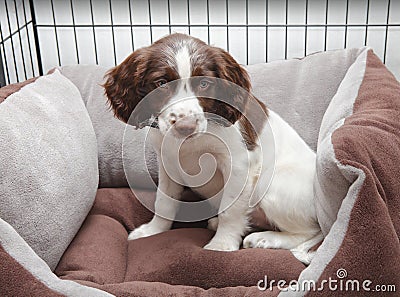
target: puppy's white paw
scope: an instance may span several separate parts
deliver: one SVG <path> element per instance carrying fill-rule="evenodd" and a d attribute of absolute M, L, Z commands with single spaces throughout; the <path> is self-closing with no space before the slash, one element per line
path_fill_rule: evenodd
<path fill-rule="evenodd" d="M 314 257 L 316 252 L 314 251 L 306 251 L 299 249 L 295 248 L 290 250 L 292 253 L 298 260 L 307 265 L 309 265 Z"/>
<path fill-rule="evenodd" d="M 239 249 L 239 245 L 236 241 L 230 240 L 211 240 L 205 247 L 204 245 L 204 249 L 218 251 L 235 251 Z"/>
<path fill-rule="evenodd" d="M 161 230 L 148 223 L 146 224 L 144 224 L 139 227 L 135 229 L 129 234 L 128 239 L 128 240 L 132 240 L 140 238 L 146 237 L 157 234 L 162 232 L 164 230 Z"/>
<path fill-rule="evenodd" d="M 243 241 L 243 248 L 275 248 L 279 245 L 274 235 L 274 232 L 268 233 L 268 231 L 264 232 L 258 232 L 252 233 L 246 236 Z"/>
<path fill-rule="evenodd" d="M 216 231 L 218 227 L 218 221 L 219 223 L 218 217 L 213 217 L 208 220 L 208 224 L 207 227 L 209 230 Z"/>

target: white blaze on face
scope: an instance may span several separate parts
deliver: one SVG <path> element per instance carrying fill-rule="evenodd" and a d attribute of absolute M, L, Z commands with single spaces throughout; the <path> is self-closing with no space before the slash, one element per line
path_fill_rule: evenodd
<path fill-rule="evenodd" d="M 191 63 L 191 59 L 188 48 L 185 44 L 175 55 L 175 60 L 176 70 L 178 73 L 180 81 L 178 83 L 178 87 L 176 93 L 167 104 L 168 106 L 161 114 L 159 117 L 159 124 L 160 130 L 164 135 L 174 124 L 174 123 L 180 119 L 187 117 L 195 117 L 197 120 L 196 132 L 205 132 L 207 128 L 207 121 L 204 115 L 203 110 L 199 103 L 198 99 L 193 92 L 191 88 L 190 79 L 192 70 Z"/>
<path fill-rule="evenodd" d="M 183 46 L 177 53 L 175 57 L 177 67 L 177 71 L 180 78 L 181 79 L 185 79 L 191 77 L 191 73 L 192 69 L 191 68 L 191 61 L 189 53 L 187 46 Z"/>

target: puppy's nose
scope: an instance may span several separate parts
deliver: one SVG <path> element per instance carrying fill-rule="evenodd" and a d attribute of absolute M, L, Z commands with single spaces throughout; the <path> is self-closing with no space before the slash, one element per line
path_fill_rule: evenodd
<path fill-rule="evenodd" d="M 174 125 L 174 127 L 179 134 L 183 136 L 187 136 L 195 132 L 197 125 L 197 119 L 193 116 L 189 116 L 185 117 L 178 119 Z"/>

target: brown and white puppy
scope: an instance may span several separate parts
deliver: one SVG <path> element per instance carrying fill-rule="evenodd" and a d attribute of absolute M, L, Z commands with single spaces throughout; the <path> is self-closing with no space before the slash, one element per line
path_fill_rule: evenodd
<path fill-rule="evenodd" d="M 321 240 L 322 236 L 317 221 L 313 200 L 313 181 L 315 170 L 315 154 L 288 124 L 251 94 L 251 85 L 247 72 L 223 49 L 210 46 L 198 39 L 182 34 L 173 34 L 159 40 L 150 46 L 136 50 L 123 62 L 108 72 L 104 86 L 106 94 L 117 118 L 136 127 L 151 126 L 149 133 L 151 142 L 159 156 L 159 182 L 153 220 L 130 232 L 129 239 L 135 239 L 152 235 L 168 230 L 177 211 L 177 204 L 166 198 L 180 199 L 184 186 L 188 186 L 206 198 L 216 194 L 220 195 L 218 218 L 209 220 L 209 226 L 217 231 L 205 248 L 210 250 L 231 251 L 239 249 L 243 236 L 248 232 L 248 216 L 254 207 L 249 201 L 251 197 L 265 213 L 269 221 L 280 230 L 252 233 L 243 240 L 244 248 L 254 247 L 291 249 L 301 261 L 308 263 L 313 255 L 307 252 L 310 247 Z M 212 167 L 215 162 L 215 170 L 209 180 L 200 181 L 199 170 Z M 214 158 L 207 158 L 199 167 L 199 160 L 206 154 L 211 154 Z M 267 134 L 272 130 L 274 137 L 273 141 Z M 271 168 L 275 169 L 271 182 Z M 151 98 L 144 104 L 146 96 Z M 257 183 L 265 187 L 255 187 Z"/>

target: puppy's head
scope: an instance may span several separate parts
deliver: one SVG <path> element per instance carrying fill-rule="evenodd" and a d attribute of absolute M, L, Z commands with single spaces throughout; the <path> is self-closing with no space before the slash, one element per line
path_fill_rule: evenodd
<path fill-rule="evenodd" d="M 241 118 L 246 105 L 250 84 L 247 72 L 225 51 L 219 48 L 210 46 L 198 39 L 182 34 L 173 34 L 159 40 L 150 46 L 136 50 L 119 65 L 110 70 L 107 74 L 104 86 L 106 95 L 115 114 L 120 120 L 139 128 L 151 124 L 151 119 L 155 119 L 160 130 L 164 135 L 171 128 L 177 137 L 185 137 L 196 132 L 205 132 L 207 128 L 207 114 L 212 114 L 224 119 L 220 124 L 227 126 L 233 124 Z M 241 87 L 239 88 L 229 88 L 229 82 Z M 146 97 L 152 100 L 142 100 Z"/>

